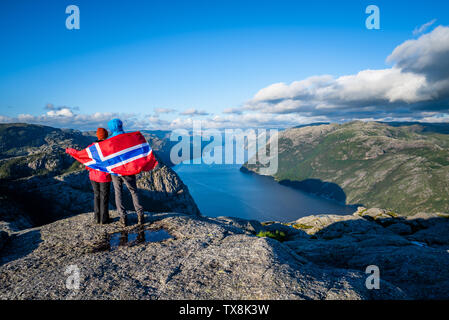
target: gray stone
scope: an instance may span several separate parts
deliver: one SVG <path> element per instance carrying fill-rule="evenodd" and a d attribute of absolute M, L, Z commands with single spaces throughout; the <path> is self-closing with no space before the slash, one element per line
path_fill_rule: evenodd
<path fill-rule="evenodd" d="M 301 230 L 309 234 L 314 234 L 330 225 L 340 221 L 353 220 L 362 219 L 358 216 L 338 215 L 312 215 L 310 216 L 303 217 L 293 222 L 292 221 L 292 226 Z"/>
<path fill-rule="evenodd" d="M 449 251 L 449 242 L 447 236 L 449 224 L 446 218 L 434 218 L 428 223 L 431 227 L 419 231 L 406 238 L 392 231 L 400 231 L 395 225 L 384 227 L 373 220 L 342 219 L 318 231 L 309 239 L 299 239 L 283 243 L 287 245 L 299 255 L 323 267 L 329 267 L 359 270 L 363 270 L 369 265 L 379 266 L 382 279 L 400 288 L 410 297 L 416 299 L 445 299 L 449 298 Z M 407 227 L 414 219 L 402 220 Z M 423 243 L 428 245 L 419 245 Z"/>
<path fill-rule="evenodd" d="M 381 290 L 368 290 L 365 286 L 366 276 L 362 270 L 346 270 L 327 266 L 321 267 L 308 261 L 296 253 L 288 246 L 273 239 L 257 237 L 233 225 L 213 219 L 177 214 L 154 214 L 145 227 L 163 228 L 175 237 L 162 242 L 144 243 L 119 247 L 114 250 L 103 249 L 106 235 L 121 230 L 117 222 L 103 226 L 93 225 L 91 213 L 61 220 L 38 228 L 26 230 L 16 234 L 2 251 L 0 262 L 0 299 L 7 299 L 399 299 L 407 298 L 402 290 L 384 280 Z M 80 290 L 68 290 L 65 285 L 68 276 L 63 272 L 71 265 L 76 266 L 80 273 Z M 132 216 L 131 223 L 137 219 Z M 131 231 L 132 225 L 125 230 Z"/>
<path fill-rule="evenodd" d="M 264 228 L 260 222 L 256 220 L 248 220 L 240 218 L 234 217 L 229 217 L 221 216 L 217 218 L 215 218 L 215 219 L 223 223 L 224 223 L 235 226 L 238 228 L 245 230 L 253 234 L 257 234 L 259 232 L 264 229 Z"/>

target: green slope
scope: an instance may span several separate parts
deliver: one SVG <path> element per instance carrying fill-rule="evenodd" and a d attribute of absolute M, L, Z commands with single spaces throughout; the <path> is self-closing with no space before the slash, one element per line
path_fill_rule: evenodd
<path fill-rule="evenodd" d="M 324 182 L 332 182 L 342 188 L 346 195 L 346 204 L 361 204 L 365 206 L 387 208 L 406 215 L 418 212 L 449 212 L 449 135 L 427 130 L 421 125 L 392 126 L 383 123 L 371 122 L 351 122 L 340 125 L 335 124 L 291 129 L 282 132 L 279 137 L 279 170 L 273 177 L 279 181 L 285 180 L 302 181 L 309 179 L 318 179 Z M 245 164 L 246 168 L 257 173 L 260 166 Z"/>

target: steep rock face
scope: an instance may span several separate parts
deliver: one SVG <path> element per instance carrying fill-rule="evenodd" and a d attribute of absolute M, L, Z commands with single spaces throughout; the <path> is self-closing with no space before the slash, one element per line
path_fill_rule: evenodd
<path fill-rule="evenodd" d="M 381 290 L 368 290 L 365 285 L 364 268 L 348 269 L 318 266 L 292 250 L 289 246 L 272 239 L 256 237 L 250 230 L 259 227 L 256 222 L 230 218 L 208 218 L 169 213 L 147 216 L 148 221 L 145 227 L 155 229 L 162 228 L 171 234 L 174 238 L 159 242 L 138 242 L 129 236 L 135 230 L 133 226 L 123 229 L 119 228 L 116 217 L 114 223 L 102 226 L 93 225 L 91 213 L 65 219 L 37 228 L 25 230 L 12 235 L 1 252 L 0 265 L 0 298 L 5 299 L 388 299 L 407 298 L 403 291 L 385 281 L 381 281 Z M 80 277 L 79 290 L 67 289 L 66 281 L 69 274 L 63 274 L 69 266 L 78 270 Z M 123 233 L 128 241 L 117 247 L 111 246 L 110 238 L 117 232 Z M 131 221 L 135 223 L 136 217 L 132 214 Z"/>
<path fill-rule="evenodd" d="M 165 211 L 169 211 L 189 214 L 194 215 L 200 215 L 200 212 L 197 206 L 189 192 L 188 187 L 184 184 L 175 171 L 166 165 L 161 163 L 153 170 L 149 172 L 144 172 L 139 175 L 137 183 L 138 187 L 142 190 L 142 196 L 154 202 L 158 202 Z M 160 212 L 162 210 L 156 210 Z"/>
<path fill-rule="evenodd" d="M 339 125 L 335 124 L 288 129 L 279 134 L 279 168 L 274 178 L 284 184 L 309 192 L 350 204 L 362 204 L 368 207 L 388 208 L 403 215 L 410 215 L 420 212 L 449 212 L 449 134 L 442 128 L 424 124 L 420 125 L 391 125 L 375 122 L 351 122 Z M 254 165 L 246 163 L 245 169 L 258 173 L 262 167 L 258 162 Z"/>

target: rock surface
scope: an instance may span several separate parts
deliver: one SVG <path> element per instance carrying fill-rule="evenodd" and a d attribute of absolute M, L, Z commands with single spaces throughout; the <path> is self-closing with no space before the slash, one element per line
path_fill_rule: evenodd
<path fill-rule="evenodd" d="M 387 210 L 375 209 L 368 210 L 362 207 L 351 216 L 324 215 L 304 217 L 290 224 L 294 227 L 304 231 L 308 234 L 310 238 L 295 238 L 294 240 L 283 242 L 299 255 L 321 266 L 329 266 L 341 268 L 359 270 L 369 265 L 375 265 L 379 267 L 382 278 L 402 289 L 410 298 L 419 299 L 449 299 L 449 239 L 447 235 L 449 230 L 449 220 L 447 215 L 418 214 L 407 218 L 386 214 Z"/>
<path fill-rule="evenodd" d="M 116 232 L 133 231 L 133 225 L 124 230 L 118 226 L 117 217 L 112 224 L 101 226 L 92 224 L 92 212 L 61 220 L 41 227 L 20 231 L 12 235 L 0 254 L 0 299 L 7 299 L 403 299 L 407 297 L 402 290 L 387 281 L 381 281 L 381 290 L 368 290 L 365 285 L 365 265 L 350 269 L 314 264 L 308 254 L 296 253 L 291 243 L 281 243 L 273 239 L 256 237 L 251 230 L 261 227 L 254 222 L 231 218 L 209 218 L 170 213 L 147 216 L 146 228 L 163 228 L 175 238 L 159 242 L 129 242 L 125 245 L 111 248 L 108 239 Z M 74 270 L 79 270 L 79 289 L 67 289 L 66 280 L 74 274 Z"/>

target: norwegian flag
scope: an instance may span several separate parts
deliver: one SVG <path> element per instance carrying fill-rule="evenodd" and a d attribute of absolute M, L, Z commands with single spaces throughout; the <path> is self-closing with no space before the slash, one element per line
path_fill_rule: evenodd
<path fill-rule="evenodd" d="M 143 171 L 151 171 L 158 163 L 149 144 L 141 133 L 137 131 L 118 135 L 110 138 L 103 141 L 97 142 L 82 150 L 72 153 L 71 156 L 89 168 L 100 171 L 124 176 L 137 174 Z"/>

